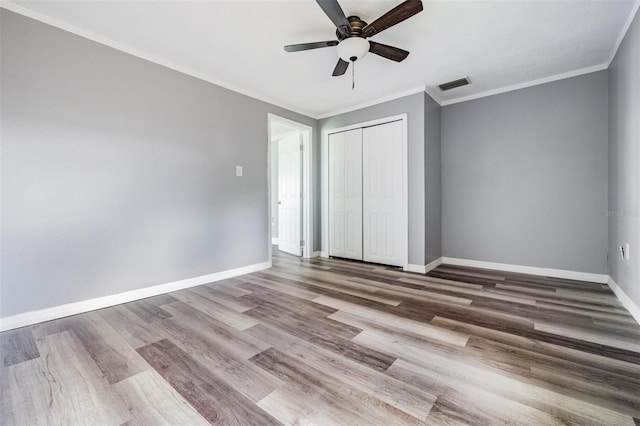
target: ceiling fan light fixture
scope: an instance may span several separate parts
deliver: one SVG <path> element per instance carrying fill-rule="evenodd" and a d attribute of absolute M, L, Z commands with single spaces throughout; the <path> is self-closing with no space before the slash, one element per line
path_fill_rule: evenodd
<path fill-rule="evenodd" d="M 363 38 L 359 37 L 349 37 L 340 42 L 337 47 L 337 53 L 341 59 L 347 62 L 352 62 L 360 59 L 366 55 L 369 50 L 370 46 L 368 41 Z"/>

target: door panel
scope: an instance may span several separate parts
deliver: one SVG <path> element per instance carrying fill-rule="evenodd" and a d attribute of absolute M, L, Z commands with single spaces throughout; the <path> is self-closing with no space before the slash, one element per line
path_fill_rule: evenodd
<path fill-rule="evenodd" d="M 279 234 L 279 250 L 298 256 L 302 256 L 301 247 L 301 178 L 301 133 L 296 133 L 278 141 L 278 191 Z"/>
<path fill-rule="evenodd" d="M 363 172 L 363 259 L 366 261 L 391 265 L 402 266 L 404 261 L 403 249 L 406 244 L 404 240 L 403 222 L 402 143 L 403 133 L 402 122 L 398 121 L 363 129 L 363 162 L 362 166 Z"/>
<path fill-rule="evenodd" d="M 329 255 L 339 257 L 362 260 L 362 129 L 356 129 L 349 131 L 329 135 Z"/>

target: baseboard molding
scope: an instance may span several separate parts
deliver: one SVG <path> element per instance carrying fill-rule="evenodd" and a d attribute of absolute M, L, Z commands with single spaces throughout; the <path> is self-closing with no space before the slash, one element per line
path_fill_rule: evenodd
<path fill-rule="evenodd" d="M 112 295 L 105 296 L 34 311 L 18 314 L 0 319 L 0 332 L 69 316 L 150 297 L 166 293 L 238 276 L 270 268 L 271 261 L 261 263 L 182 280 L 153 286 Z"/>
<path fill-rule="evenodd" d="M 528 274 L 574 280 L 593 282 L 605 284 L 608 282 L 608 274 L 601 274 L 589 273 L 566 270 L 555 269 L 506 264 L 447 257 L 442 257 L 442 264 L 473 267 L 487 269 Z"/>
<path fill-rule="evenodd" d="M 322 257 L 322 252 L 320 251 L 313 251 L 311 255 L 312 258 L 318 257 Z"/>
<path fill-rule="evenodd" d="M 607 283 L 608 285 L 617 297 L 621 303 L 629 312 L 639 325 L 640 323 L 640 306 L 637 305 L 609 275 Z"/>
<path fill-rule="evenodd" d="M 315 253 L 318 253 L 320 257 L 325 258 L 329 258 L 329 256 L 328 252 L 322 251 L 320 251 Z"/>
<path fill-rule="evenodd" d="M 439 258 L 431 262 L 426 265 L 421 265 L 409 264 L 403 268 L 404 271 L 416 273 L 425 274 L 442 264 L 442 258 Z"/>
<path fill-rule="evenodd" d="M 407 272 L 408 272 L 424 274 L 425 272 L 425 265 L 408 264 L 402 269 Z"/>
<path fill-rule="evenodd" d="M 441 257 L 425 265 L 425 272 L 423 273 L 427 273 L 432 270 L 439 266 L 443 263 L 443 258 Z"/>
<path fill-rule="evenodd" d="M 279 245 L 279 238 L 272 238 L 272 245 Z"/>

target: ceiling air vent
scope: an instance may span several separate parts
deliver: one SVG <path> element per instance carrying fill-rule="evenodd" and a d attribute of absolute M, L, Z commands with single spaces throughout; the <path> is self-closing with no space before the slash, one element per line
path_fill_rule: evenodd
<path fill-rule="evenodd" d="M 452 89 L 470 84 L 470 81 L 468 77 L 464 77 L 464 78 L 459 79 L 440 84 L 440 85 L 437 86 L 443 91 L 451 90 Z"/>

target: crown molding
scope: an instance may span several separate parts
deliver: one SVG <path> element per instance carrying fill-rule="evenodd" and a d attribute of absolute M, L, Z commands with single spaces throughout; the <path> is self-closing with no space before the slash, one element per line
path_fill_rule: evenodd
<path fill-rule="evenodd" d="M 495 89 L 468 96 L 446 100 L 440 103 L 443 106 L 450 105 L 503 93 L 559 80 L 608 69 L 616 55 L 619 48 L 634 20 L 640 7 L 640 0 L 635 0 L 628 18 L 621 30 L 610 56 L 606 62 L 602 64 L 552 76 L 510 86 Z M 427 89 L 432 89 L 428 85 Z M 432 98 L 436 99 L 432 94 Z"/>
<path fill-rule="evenodd" d="M 445 106 L 477 99 L 513 91 L 556 81 L 591 73 L 604 70 L 608 68 L 608 64 L 604 63 L 602 64 L 580 69 L 564 73 L 538 79 L 527 82 L 490 90 L 479 93 L 457 98 L 447 100 L 442 102 L 441 105 Z"/>
<path fill-rule="evenodd" d="M 119 42 L 54 18 L 17 4 L 7 0 L 0 0 L 0 7 L 10 11 L 41 22 L 84 38 L 164 67 L 232 91 L 245 96 L 315 119 L 317 119 L 316 115 L 306 111 L 304 111 L 281 102 L 241 88 L 235 85 L 158 56 L 135 48 L 124 43 Z"/>
<path fill-rule="evenodd" d="M 502 87 L 470 95 L 446 100 L 441 100 L 436 89 L 429 85 L 425 85 L 408 89 L 395 94 L 321 114 L 315 114 L 241 88 L 235 85 L 197 71 L 174 62 L 134 48 L 126 44 L 118 42 L 48 16 L 7 0 L 0 0 L 0 7 L 104 45 L 176 71 L 266 103 L 318 120 L 354 111 L 387 102 L 424 91 L 437 103 L 441 106 L 451 105 L 504 93 L 603 70 L 607 69 L 613 60 L 640 7 L 640 0 L 635 0 L 631 12 L 616 41 L 613 51 L 605 63 L 509 86 Z"/>
<path fill-rule="evenodd" d="M 404 97 L 418 93 L 425 92 L 425 86 L 419 86 L 399 92 L 395 94 L 384 97 L 371 101 L 355 105 L 326 113 L 320 114 L 315 118 L 319 120 L 354 111 L 383 103 Z"/>
<path fill-rule="evenodd" d="M 438 98 L 440 97 L 435 94 L 439 93 L 438 91 L 433 88 L 429 86 L 425 86 L 424 90 L 426 94 L 440 106 L 442 106 L 442 99 Z"/>
<path fill-rule="evenodd" d="M 615 57 L 619 48 L 623 41 L 637 14 L 640 7 L 640 0 L 636 0 L 632 8 L 631 12 L 620 33 L 617 39 L 613 50 L 607 62 L 607 67 L 608 69 Z"/>

